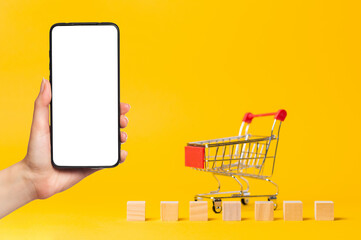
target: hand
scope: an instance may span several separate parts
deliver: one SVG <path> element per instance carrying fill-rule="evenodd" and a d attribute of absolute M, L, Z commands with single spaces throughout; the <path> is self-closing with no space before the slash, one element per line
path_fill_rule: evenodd
<path fill-rule="evenodd" d="M 26 173 L 26 177 L 31 183 L 33 187 L 35 196 L 33 197 L 39 199 L 44 199 L 69 188 L 80 181 L 87 176 L 99 170 L 100 169 L 75 169 L 61 170 L 53 168 L 51 161 L 50 126 L 49 128 L 49 106 L 51 99 L 51 85 L 47 80 L 43 79 L 41 86 L 40 92 L 35 102 L 33 120 L 27 154 L 22 163 Z M 120 121 L 121 127 L 124 128 L 128 125 L 128 120 L 125 114 L 130 110 L 130 104 L 121 103 L 120 115 L 121 113 Z M 124 162 L 127 155 L 127 151 L 121 150 L 121 163 Z M 125 132 L 121 132 L 121 142 L 123 143 L 127 140 L 127 135 Z"/>

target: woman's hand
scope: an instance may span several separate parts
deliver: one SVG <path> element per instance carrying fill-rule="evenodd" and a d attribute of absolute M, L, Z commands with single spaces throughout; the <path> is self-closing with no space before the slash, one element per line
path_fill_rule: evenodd
<path fill-rule="evenodd" d="M 33 187 L 34 198 L 39 199 L 44 199 L 69 188 L 80 181 L 87 176 L 99 170 L 86 168 L 82 169 L 75 169 L 61 170 L 53 168 L 51 161 L 50 129 L 49 124 L 49 106 L 51 99 L 51 84 L 46 80 L 44 78 L 41 84 L 40 92 L 35 102 L 33 120 L 28 147 L 27 155 L 21 163 L 25 172 L 25 178 L 30 182 Z M 122 128 L 126 127 L 128 123 L 128 119 L 125 115 L 130 109 L 130 104 L 121 103 L 120 115 L 120 123 Z M 121 162 L 124 162 L 127 155 L 127 151 L 121 150 Z M 124 143 L 127 139 L 127 135 L 125 132 L 121 132 L 121 142 Z"/>

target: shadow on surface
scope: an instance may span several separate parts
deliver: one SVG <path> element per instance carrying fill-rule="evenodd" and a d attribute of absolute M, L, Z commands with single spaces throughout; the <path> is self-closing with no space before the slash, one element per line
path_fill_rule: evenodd
<path fill-rule="evenodd" d="M 188 219 L 190 218 L 179 218 L 178 221 L 189 221 L 192 222 Z M 209 218 L 208 221 L 215 221 L 218 219 L 216 218 Z M 196 222 L 203 222 L 201 221 L 193 221 Z"/>

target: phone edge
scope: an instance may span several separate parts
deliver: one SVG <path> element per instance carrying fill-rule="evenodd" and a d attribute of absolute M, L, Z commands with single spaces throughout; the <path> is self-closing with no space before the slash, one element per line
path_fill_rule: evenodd
<path fill-rule="evenodd" d="M 51 26 L 49 32 L 49 82 L 52 87 L 52 32 L 55 27 L 60 26 L 65 26 L 88 25 L 111 25 L 115 27 L 117 31 L 117 38 L 118 58 L 117 56 L 118 64 L 118 127 L 119 131 L 118 132 L 118 159 L 114 165 L 106 166 L 66 166 L 58 165 L 54 162 L 53 155 L 53 130 L 52 125 L 53 127 L 52 102 L 51 98 L 50 105 L 50 132 L 51 154 L 51 162 L 53 167 L 59 169 L 72 169 L 91 168 L 96 169 L 101 168 L 99 169 L 106 168 L 114 168 L 120 164 L 121 156 L 121 134 L 120 129 L 121 131 L 120 120 L 120 32 L 119 28 L 116 23 L 110 22 L 71 22 L 67 23 L 56 23 Z M 53 91 L 52 88 L 51 86 L 51 91 Z"/>

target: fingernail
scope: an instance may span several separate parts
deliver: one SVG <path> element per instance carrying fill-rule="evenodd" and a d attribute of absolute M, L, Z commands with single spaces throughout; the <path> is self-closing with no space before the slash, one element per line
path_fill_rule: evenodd
<path fill-rule="evenodd" d="M 44 89 L 45 81 L 45 80 L 43 77 L 41 84 L 40 93 L 42 93 Z"/>
<path fill-rule="evenodd" d="M 130 111 L 131 107 L 130 104 L 127 104 L 129 108 Z"/>
<path fill-rule="evenodd" d="M 127 121 L 128 124 L 129 120 L 127 117 L 128 116 L 125 116 L 124 117 Z"/>
<path fill-rule="evenodd" d="M 124 132 L 120 133 L 125 137 L 125 141 L 127 141 L 128 135 Z"/>

